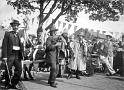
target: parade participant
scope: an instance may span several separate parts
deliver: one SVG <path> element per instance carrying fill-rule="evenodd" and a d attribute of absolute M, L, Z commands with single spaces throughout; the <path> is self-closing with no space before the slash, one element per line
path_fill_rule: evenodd
<path fill-rule="evenodd" d="M 80 42 L 82 47 L 83 53 L 83 57 L 82 61 L 83 63 L 83 67 L 82 74 L 86 75 L 87 74 L 86 71 L 86 65 L 88 52 L 88 48 L 87 39 L 86 41 L 85 36 L 83 32 L 80 37 Z"/>
<path fill-rule="evenodd" d="M 36 63 L 34 64 L 35 68 L 33 68 L 37 71 L 41 71 L 42 70 L 43 71 L 48 71 L 49 67 L 48 69 L 46 62 L 44 61 L 45 55 L 45 48 L 43 47 L 41 42 L 38 42 L 38 43 L 35 47 L 33 54 L 33 61 L 37 61 L 38 60 L 43 61 L 38 63 L 39 64 Z M 46 69 L 47 69 L 48 70 L 46 70 Z"/>
<path fill-rule="evenodd" d="M 34 78 L 32 74 L 31 73 L 32 67 L 34 66 L 33 63 L 30 63 L 29 66 L 25 64 L 23 66 L 23 70 L 24 78 L 25 80 L 29 80 L 30 77 L 30 80 L 34 80 Z M 26 53 L 26 56 L 25 54 L 24 60 L 28 60 L 32 61 L 32 56 L 31 56 L 33 52 L 32 48 L 30 48 L 30 51 Z M 28 73 L 29 79 L 27 76 Z M 26 51 L 25 50 L 25 52 L 26 52 Z"/>
<path fill-rule="evenodd" d="M 116 62 L 118 66 L 117 66 L 119 70 L 118 69 L 118 73 L 121 74 L 119 75 L 124 77 L 124 35 L 122 35 L 122 40 L 119 44 L 119 49 L 118 47 L 116 58 L 118 62 Z"/>
<path fill-rule="evenodd" d="M 69 67 L 71 70 L 76 71 L 76 78 L 79 79 L 80 79 L 80 73 L 85 70 L 86 70 L 86 62 L 84 57 L 86 54 L 85 50 L 83 49 L 85 49 L 84 44 L 82 40 L 82 36 L 84 36 L 84 33 L 83 32 L 81 33 L 75 37 L 75 39 L 73 43 L 73 47 L 71 48 L 73 48 L 74 56 L 75 57 L 74 60 L 71 60 Z M 69 79 L 72 75 L 72 73 L 69 73 L 68 78 Z"/>
<path fill-rule="evenodd" d="M 34 46 L 32 42 L 33 37 L 32 39 L 31 36 L 29 37 L 27 37 L 26 45 L 24 47 L 24 60 L 28 60 L 32 61 L 33 59 L 32 60 L 33 55 L 32 57 L 33 51 L 33 46 Z M 25 80 L 29 80 L 30 77 L 31 80 L 34 80 L 34 78 L 32 74 L 31 75 L 32 66 L 33 68 L 33 63 L 31 63 L 30 62 L 29 67 L 25 64 L 23 66 L 23 70 L 24 78 Z M 28 79 L 27 75 L 27 73 L 29 77 Z"/>
<path fill-rule="evenodd" d="M 71 52 L 70 53 L 70 58 L 68 64 L 68 75 L 67 79 L 70 79 L 72 77 L 72 73 L 74 72 L 72 72 L 74 64 L 73 66 L 74 62 L 73 62 L 75 58 L 74 55 L 74 35 L 72 35 L 69 39 L 69 44 Z"/>
<path fill-rule="evenodd" d="M 46 43 L 46 61 L 50 66 L 50 75 L 48 81 L 48 85 L 49 83 L 51 87 L 58 87 L 56 85 L 58 84 L 56 83 L 55 82 L 58 71 L 58 64 L 59 66 L 58 60 L 58 56 L 57 58 L 58 54 L 58 48 L 57 50 L 58 46 L 62 45 L 59 43 L 61 42 L 57 42 L 58 37 L 56 35 L 56 31 L 59 30 L 54 27 L 56 26 L 52 26 L 50 29 L 49 34 L 50 32 L 50 36 L 47 38 Z"/>
<path fill-rule="evenodd" d="M 59 60 L 59 71 L 57 77 L 63 77 L 63 76 L 65 72 L 66 67 L 65 69 L 66 61 L 68 61 L 69 50 L 68 49 L 68 32 L 67 31 L 69 30 L 65 29 L 64 30 L 62 34 L 61 34 L 59 38 L 60 38 L 61 42 L 61 48 L 60 46 L 59 50 L 58 54 L 59 52 L 59 58 L 58 56 Z"/>
<path fill-rule="evenodd" d="M 98 41 L 96 36 L 93 40 L 93 43 L 92 54 L 98 54 L 99 46 L 100 43 Z"/>
<path fill-rule="evenodd" d="M 68 46 L 68 32 L 67 31 L 69 30 L 65 29 L 61 36 L 61 39 L 64 45 L 63 45 L 62 49 L 65 49 L 63 50 L 65 53 L 65 57 L 67 60 L 68 56 L 68 50 L 67 52 Z"/>
<path fill-rule="evenodd" d="M 87 67 L 87 72 L 89 75 L 87 76 L 91 76 L 94 75 L 96 67 L 96 65 L 98 62 L 98 52 L 99 46 L 97 42 L 97 37 L 95 37 L 92 41 L 92 43 L 90 47 L 88 48 L 88 52 L 90 52 L 90 56 L 88 57 L 90 57 L 88 61 L 87 62 L 87 66 L 86 69 Z"/>
<path fill-rule="evenodd" d="M 106 36 L 107 38 L 108 50 L 108 56 L 109 62 L 112 68 L 113 68 L 113 48 L 114 50 L 113 44 L 111 40 L 112 39 L 112 35 L 110 34 L 111 35 L 107 34 Z"/>
<path fill-rule="evenodd" d="M 106 40 L 101 44 L 100 51 L 100 59 L 101 59 L 103 63 L 105 63 L 107 69 L 106 70 L 106 75 L 109 76 L 116 75 L 116 73 L 114 69 L 113 68 L 113 45 L 111 41 L 112 35 L 110 33 L 106 33 Z"/>
<path fill-rule="evenodd" d="M 21 59 L 23 58 L 22 56 L 22 52 L 23 48 L 20 42 L 20 40 L 19 36 L 17 32 L 18 31 L 18 27 L 20 24 L 18 20 L 13 20 L 10 24 L 12 27 L 12 31 L 8 31 L 5 33 L 2 45 L 2 58 L 6 63 L 6 67 L 7 67 L 6 71 L 5 80 L 6 78 L 5 83 L 6 88 L 16 88 L 14 89 L 18 88 L 16 86 L 20 80 L 22 70 Z M 12 69 L 13 65 L 15 67 L 14 71 L 14 75 L 11 79 L 12 72 Z"/>

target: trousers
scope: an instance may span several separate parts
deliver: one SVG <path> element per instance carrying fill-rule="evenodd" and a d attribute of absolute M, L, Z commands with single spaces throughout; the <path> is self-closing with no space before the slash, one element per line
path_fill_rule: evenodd
<path fill-rule="evenodd" d="M 113 64 L 112 66 L 113 60 L 111 64 L 110 60 L 112 59 L 109 59 L 108 55 L 107 57 L 105 57 L 101 55 L 100 54 L 100 59 L 102 62 L 103 64 L 104 62 L 107 68 L 107 71 L 112 74 L 116 73 L 115 72 L 114 68 L 113 70 Z"/>
<path fill-rule="evenodd" d="M 55 82 L 59 69 L 59 64 L 57 63 L 52 63 L 48 64 L 50 65 L 50 73 L 49 77 L 48 82 L 53 83 Z"/>
<path fill-rule="evenodd" d="M 22 65 L 21 65 L 21 60 L 18 58 L 19 57 L 19 52 L 14 52 L 9 56 L 9 58 L 7 59 L 8 71 L 7 71 L 7 67 L 5 72 L 5 79 L 7 79 L 5 80 L 5 86 L 9 85 L 10 84 L 10 79 L 11 79 L 11 83 L 12 85 L 17 85 L 18 83 L 21 80 L 21 73 L 22 73 Z M 10 74 L 11 77 L 9 77 L 9 74 Z M 14 67 L 14 70 L 13 70 L 13 67 Z M 14 72 L 13 71 L 14 71 Z M 9 73 L 8 72 L 9 72 Z M 13 73 L 12 72 L 13 72 Z M 13 74 L 14 73 L 14 74 Z"/>

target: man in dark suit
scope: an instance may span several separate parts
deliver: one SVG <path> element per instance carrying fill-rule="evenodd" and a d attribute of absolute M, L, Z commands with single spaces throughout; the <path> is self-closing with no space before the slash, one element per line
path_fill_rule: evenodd
<path fill-rule="evenodd" d="M 14 20 L 9 24 L 12 26 L 12 30 L 10 31 L 5 32 L 4 39 L 3 37 L 2 50 L 2 57 L 3 61 L 5 61 L 6 62 L 8 67 L 6 69 L 6 73 L 5 77 L 6 81 L 5 82 L 5 86 L 8 88 L 12 88 L 16 89 L 17 88 L 16 86 L 20 80 L 21 75 L 22 71 L 21 59 L 23 58 L 22 52 L 23 48 L 21 44 L 19 36 L 17 32 L 18 31 L 18 27 L 20 24 L 18 20 Z M 14 71 L 14 75 L 12 76 L 12 68 L 13 66 L 15 67 Z M 11 79 L 11 75 L 12 77 Z"/>
<path fill-rule="evenodd" d="M 51 70 L 50 68 L 50 75 L 48 81 L 48 85 L 49 83 L 51 87 L 56 87 L 57 84 L 55 82 L 58 71 L 58 67 L 59 65 L 57 55 L 58 57 L 58 50 L 57 49 L 59 45 L 60 47 L 60 42 L 57 42 L 57 38 L 56 33 L 57 29 L 53 26 L 52 28 L 51 26 L 50 33 L 49 31 L 50 35 L 47 39 L 46 44 L 46 61 L 50 66 Z"/>

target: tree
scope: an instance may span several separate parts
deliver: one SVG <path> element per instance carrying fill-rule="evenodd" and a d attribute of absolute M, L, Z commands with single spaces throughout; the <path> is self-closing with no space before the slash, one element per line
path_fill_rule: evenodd
<path fill-rule="evenodd" d="M 94 20 L 98 20 L 103 22 L 104 21 L 109 20 L 114 21 L 118 21 L 120 16 L 124 14 L 124 4 L 123 0 L 13 0 L 7 0 L 7 3 L 15 8 L 18 12 L 19 15 L 21 13 L 26 14 L 30 14 L 31 12 L 35 12 L 36 8 L 37 9 L 40 11 L 39 20 L 39 24 L 38 33 L 43 32 L 42 26 L 45 21 L 49 18 L 52 13 L 58 9 L 60 10 L 59 14 L 56 16 L 52 23 L 45 28 L 45 30 L 47 30 L 57 21 L 60 16 L 65 15 L 67 15 L 66 16 L 65 20 L 69 22 L 71 21 L 76 22 L 78 15 L 79 12 L 83 11 L 87 14 L 88 12 L 89 16 L 89 19 Z M 53 2 L 48 12 L 46 13 L 44 12 L 47 7 L 51 2 Z M 38 6 L 33 6 L 33 3 L 37 3 Z"/>

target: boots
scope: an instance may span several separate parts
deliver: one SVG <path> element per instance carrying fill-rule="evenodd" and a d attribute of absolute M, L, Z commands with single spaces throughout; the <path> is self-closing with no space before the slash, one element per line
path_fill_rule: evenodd
<path fill-rule="evenodd" d="M 53 82 L 50 82 L 48 79 L 48 84 L 50 84 L 50 86 L 56 88 L 57 87 L 57 83 Z"/>
<path fill-rule="evenodd" d="M 77 70 L 76 73 L 76 77 L 77 79 L 81 79 L 80 76 L 80 71 Z"/>
<path fill-rule="evenodd" d="M 29 80 L 27 76 L 26 71 L 24 73 L 24 78 L 27 82 Z"/>
<path fill-rule="evenodd" d="M 77 80 L 78 79 L 81 79 L 79 75 L 76 75 Z"/>
<path fill-rule="evenodd" d="M 57 88 L 57 84 L 55 83 L 50 83 L 50 86 L 56 88 Z"/>

